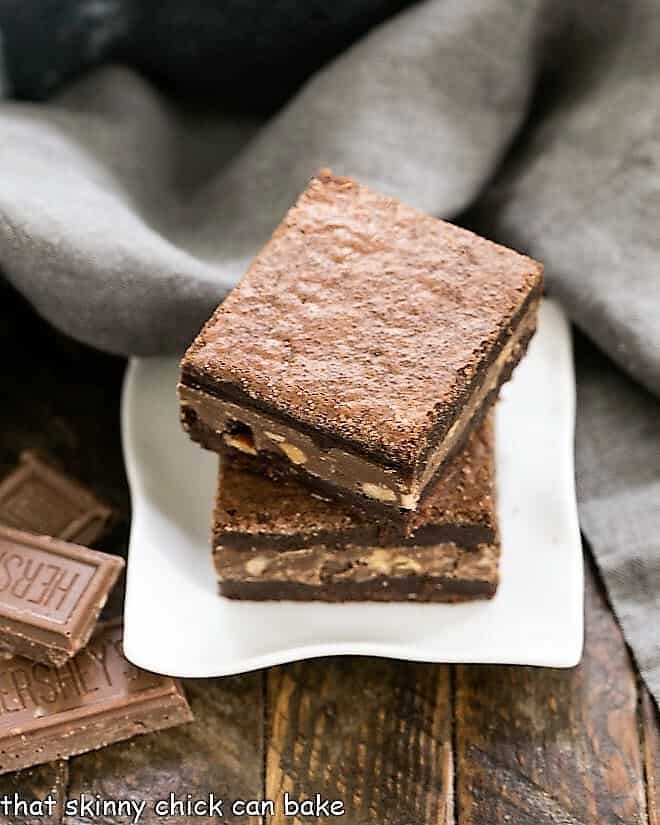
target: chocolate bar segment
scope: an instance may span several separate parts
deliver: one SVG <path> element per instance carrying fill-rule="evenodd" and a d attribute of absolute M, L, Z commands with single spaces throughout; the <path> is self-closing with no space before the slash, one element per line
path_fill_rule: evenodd
<path fill-rule="evenodd" d="M 27 451 L 21 454 L 19 464 L 0 484 L 0 523 L 12 527 L 85 545 L 93 544 L 106 530 L 112 514 L 110 509 L 104 505 L 89 491 L 80 484 L 43 461 L 33 452 Z"/>
<path fill-rule="evenodd" d="M 40 536 L 0 526 L 0 649 L 52 665 L 62 665 L 86 644 L 109 593 L 124 565 L 124 559 L 46 536 Z"/>
<path fill-rule="evenodd" d="M 280 465 L 314 488 L 367 509 L 416 510 L 429 483 L 439 477 L 475 427 L 522 356 L 535 329 L 542 284 L 542 267 L 538 262 L 372 191 L 354 181 L 322 172 L 299 199 L 235 289 L 213 315 L 183 358 L 179 391 L 183 426 L 194 440 L 213 450 L 223 446 Z"/>
<path fill-rule="evenodd" d="M 466 549 L 497 542 L 497 518 L 495 500 L 494 413 L 491 413 L 480 427 L 470 435 L 466 447 L 451 463 L 441 481 L 435 482 L 418 510 L 410 512 L 407 525 L 400 525 L 370 517 L 313 494 L 295 480 L 255 474 L 250 463 L 233 454 L 224 455 L 221 462 L 213 527 L 214 546 L 244 550 L 293 550 L 316 545 L 338 548 L 348 545 L 369 546 L 442 544 L 451 543 Z"/>
<path fill-rule="evenodd" d="M 96 749 L 137 735 L 191 721 L 192 714 L 178 681 L 136 668 L 125 659 L 122 649 L 123 627 L 118 621 L 99 626 L 88 646 L 63 666 L 56 668 L 18 657 L 0 659 L 0 774 Z"/>
<path fill-rule="evenodd" d="M 214 550 L 214 558 L 221 594 L 229 598 L 257 600 L 384 601 L 452 602 L 491 598 L 496 594 L 499 578 L 499 545 L 482 545 L 472 550 L 465 550 L 453 544 L 418 547 L 347 547 L 340 550 L 323 546 L 313 546 L 298 550 L 262 550 L 252 553 L 225 547 Z"/>

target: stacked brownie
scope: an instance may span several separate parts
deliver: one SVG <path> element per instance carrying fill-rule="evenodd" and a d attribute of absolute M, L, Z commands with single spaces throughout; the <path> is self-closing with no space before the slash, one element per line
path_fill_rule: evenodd
<path fill-rule="evenodd" d="M 493 403 L 533 336 L 542 286 L 542 266 L 535 261 L 375 192 L 353 181 L 322 171 L 302 195 L 237 286 L 204 327 L 183 358 L 179 390 L 183 425 L 195 442 L 222 455 L 213 530 L 214 558 L 222 595 L 251 599 L 452 601 L 493 596 L 497 586 L 500 549 L 495 506 Z"/>

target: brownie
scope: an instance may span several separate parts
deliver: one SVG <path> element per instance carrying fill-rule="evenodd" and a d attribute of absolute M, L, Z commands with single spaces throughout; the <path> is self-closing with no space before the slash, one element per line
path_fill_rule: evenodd
<path fill-rule="evenodd" d="M 440 475 L 475 427 L 524 352 L 534 331 L 542 285 L 542 266 L 531 259 L 376 192 L 352 180 L 321 171 L 291 209 L 236 288 L 214 313 L 183 358 L 179 388 L 183 426 L 194 440 L 212 450 L 225 446 L 253 457 L 257 467 L 273 461 L 314 488 L 367 509 L 415 510 L 429 484 Z"/>
<path fill-rule="evenodd" d="M 229 598 L 254 600 L 383 601 L 455 602 L 494 597 L 498 585 L 500 544 L 483 544 L 472 550 L 463 549 L 452 543 L 414 547 L 346 547 L 341 550 L 318 545 L 296 550 L 261 550 L 257 554 L 226 547 L 215 549 L 214 558 L 221 594 Z"/>
<path fill-rule="evenodd" d="M 440 482 L 435 482 L 418 511 L 411 512 L 410 523 L 404 528 L 311 494 L 297 481 L 287 478 L 280 479 L 254 473 L 250 464 L 239 455 L 226 453 L 221 462 L 213 527 L 214 546 L 245 550 L 293 550 L 316 545 L 339 548 L 347 546 L 455 544 L 462 548 L 473 548 L 480 544 L 497 542 L 497 517 L 495 503 L 494 416 L 492 412 L 477 430 L 471 434 L 465 447 L 454 459 Z"/>
<path fill-rule="evenodd" d="M 397 533 L 390 523 L 370 518 L 313 494 L 294 480 L 255 475 L 243 459 L 226 453 L 221 460 L 213 529 L 214 560 L 221 594 L 232 598 L 342 601 L 347 600 L 389 600 L 452 601 L 492 597 L 498 584 L 499 538 L 495 505 L 494 437 L 492 413 L 469 439 L 462 453 L 453 461 L 443 479 L 436 484 L 415 516 L 409 533 Z"/>

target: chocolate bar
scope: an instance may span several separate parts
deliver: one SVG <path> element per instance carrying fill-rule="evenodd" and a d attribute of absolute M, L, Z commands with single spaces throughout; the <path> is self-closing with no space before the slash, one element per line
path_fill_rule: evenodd
<path fill-rule="evenodd" d="M 462 448 L 522 356 L 534 332 L 542 286 L 542 266 L 531 259 L 357 184 L 324 171 L 310 185 L 232 292 L 201 331 L 183 358 L 179 389 L 182 424 L 191 437 L 206 448 L 236 450 L 253 458 L 258 469 L 272 461 L 313 489 L 369 511 L 398 513 L 417 509 L 425 492 Z"/>
<path fill-rule="evenodd" d="M 0 649 L 53 665 L 61 665 L 86 644 L 109 593 L 124 565 L 123 559 L 46 536 L 39 536 L 0 525 Z"/>
<path fill-rule="evenodd" d="M 0 774 L 93 750 L 124 739 L 191 721 L 193 716 L 178 681 L 136 668 L 125 659 L 122 649 L 123 628 L 119 621 L 98 626 L 88 646 L 63 666 L 56 668 L 22 658 L 0 659 Z"/>
<path fill-rule="evenodd" d="M 417 511 L 412 512 L 409 523 L 404 527 L 363 515 L 352 509 L 312 494 L 294 479 L 255 474 L 250 463 L 235 454 L 226 454 L 220 463 L 217 498 L 213 524 L 213 546 L 241 550 L 295 550 L 316 545 L 335 548 L 348 546 L 455 544 L 464 549 L 497 542 L 497 518 L 495 502 L 494 416 L 491 412 L 477 430 L 471 434 L 465 447 L 451 463 L 442 479 L 434 484 Z"/>
<path fill-rule="evenodd" d="M 412 547 L 360 547 L 348 546 L 340 550 L 323 546 L 312 546 L 297 550 L 262 550 L 256 554 L 225 547 L 214 549 L 214 560 L 221 594 L 229 598 L 257 600 L 384 601 L 457 602 L 495 596 L 499 579 L 500 544 L 480 545 L 471 551 L 449 544 Z"/>
<path fill-rule="evenodd" d="M 105 532 L 112 514 L 110 509 L 104 505 L 90 492 L 77 482 L 44 462 L 33 452 L 27 451 L 21 454 L 19 464 L 0 484 L 0 524 L 85 545 L 93 544 Z"/>

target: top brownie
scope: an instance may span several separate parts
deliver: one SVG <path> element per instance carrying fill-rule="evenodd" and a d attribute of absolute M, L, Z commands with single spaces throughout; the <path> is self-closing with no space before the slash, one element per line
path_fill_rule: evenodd
<path fill-rule="evenodd" d="M 459 450 L 508 370 L 517 362 L 534 330 L 536 308 L 541 290 L 542 266 L 531 259 L 376 192 L 352 180 L 321 171 L 291 209 L 236 288 L 220 306 L 192 344 L 182 362 L 181 386 L 182 420 L 193 437 L 212 448 L 218 448 L 217 437 L 224 434 L 226 444 L 255 455 L 263 447 L 253 439 L 257 417 L 285 425 L 285 430 L 263 446 L 277 454 L 291 429 L 308 437 L 280 456 L 329 485 L 345 486 L 331 470 L 324 479 L 323 465 L 308 466 L 308 448 L 366 458 L 369 463 L 392 471 L 393 480 L 419 480 L 433 451 L 453 430 L 465 431 L 452 452 Z M 415 507 L 429 476 L 411 495 L 372 496 L 387 504 Z M 490 382 L 459 427 L 458 416 L 487 378 Z M 486 372 L 504 350 L 494 377 Z M 505 347 L 520 326 L 514 346 Z M 374 475 L 372 487 L 386 487 Z M 213 405 L 213 399 L 230 402 L 229 406 Z"/>

